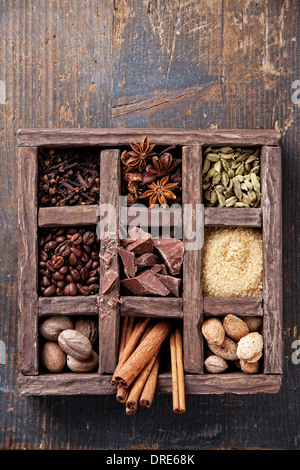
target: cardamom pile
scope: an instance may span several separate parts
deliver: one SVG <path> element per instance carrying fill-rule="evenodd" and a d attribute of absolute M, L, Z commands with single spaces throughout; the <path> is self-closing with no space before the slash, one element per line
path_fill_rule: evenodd
<path fill-rule="evenodd" d="M 203 180 L 204 204 L 207 207 L 231 207 L 242 208 L 259 207 L 261 196 L 261 187 L 259 174 L 260 168 L 260 148 L 239 148 L 225 147 L 215 148 L 209 147 L 204 151 L 202 172 Z"/>

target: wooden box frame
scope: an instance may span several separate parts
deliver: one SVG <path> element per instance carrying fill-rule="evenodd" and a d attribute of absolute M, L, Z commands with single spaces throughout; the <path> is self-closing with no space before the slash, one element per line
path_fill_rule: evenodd
<path fill-rule="evenodd" d="M 281 159 L 280 134 L 272 130 L 202 130 L 156 129 L 22 129 L 18 131 L 18 203 L 19 251 L 18 328 L 19 364 L 18 385 L 23 395 L 59 395 L 114 394 L 115 390 L 109 384 L 116 364 L 120 317 L 125 315 L 179 318 L 183 320 L 183 337 L 186 394 L 259 393 L 277 393 L 281 387 L 283 367 L 282 312 L 282 236 L 281 193 Z M 101 148 L 100 159 L 100 202 L 118 204 L 121 173 L 120 168 L 120 149 L 133 140 L 138 141 L 144 134 L 148 136 L 151 143 L 158 145 L 174 145 L 182 147 L 182 203 L 202 204 L 202 148 L 210 145 L 249 146 L 261 147 L 261 206 L 257 208 L 204 208 L 204 226 L 240 226 L 261 228 L 263 240 L 263 294 L 261 298 L 223 298 L 203 297 L 200 269 L 202 250 L 189 251 L 185 253 L 183 269 L 183 298 L 158 298 L 122 297 L 120 302 L 108 303 L 101 293 L 101 275 L 99 294 L 88 297 L 63 297 L 43 298 L 38 296 L 38 248 L 37 231 L 39 227 L 97 224 L 97 206 L 86 206 L 54 208 L 39 208 L 37 200 L 38 147 L 64 148 L 97 146 Z M 217 374 L 207 374 L 203 368 L 203 343 L 201 328 L 204 316 L 232 313 L 244 315 L 263 315 L 264 358 L 262 374 L 248 375 L 241 372 Z M 66 315 L 71 313 L 75 315 L 99 315 L 99 368 L 97 372 L 82 374 L 75 373 L 39 374 L 38 322 L 40 318 L 54 314 Z M 158 376 L 157 393 L 172 393 L 171 373 L 167 373 Z M 115 296 L 119 297 L 119 283 L 115 287 Z M 105 250 L 105 241 L 101 241 L 100 252 Z M 112 260 L 118 270 L 118 256 Z"/>

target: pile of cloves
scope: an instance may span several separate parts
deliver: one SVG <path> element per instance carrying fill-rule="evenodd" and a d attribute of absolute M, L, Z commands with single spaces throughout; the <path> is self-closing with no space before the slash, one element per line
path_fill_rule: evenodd
<path fill-rule="evenodd" d="M 99 204 L 100 175 L 100 153 L 98 149 L 47 149 L 39 148 L 38 194 L 39 206 L 49 206 L 91 205 L 90 204 Z"/>

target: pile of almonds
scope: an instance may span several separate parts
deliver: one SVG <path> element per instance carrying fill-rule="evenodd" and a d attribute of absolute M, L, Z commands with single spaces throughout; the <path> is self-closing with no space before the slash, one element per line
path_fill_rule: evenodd
<path fill-rule="evenodd" d="M 98 324 L 96 319 L 91 316 L 83 316 L 72 318 L 68 316 L 57 316 L 48 317 L 42 321 L 38 328 L 41 336 L 44 340 L 41 349 L 41 360 L 43 365 L 48 372 L 57 373 L 67 370 L 74 372 L 91 372 L 98 366 L 98 354 L 93 348 L 98 336 Z"/>
<path fill-rule="evenodd" d="M 204 364 L 208 373 L 221 373 L 228 369 L 231 364 L 240 369 L 246 374 L 258 373 L 263 349 L 263 338 L 260 332 L 262 325 L 261 317 L 245 317 L 241 318 L 229 313 L 222 319 L 218 317 L 212 317 L 205 320 L 202 326 L 202 333 L 206 340 L 208 349 L 206 358 Z"/>

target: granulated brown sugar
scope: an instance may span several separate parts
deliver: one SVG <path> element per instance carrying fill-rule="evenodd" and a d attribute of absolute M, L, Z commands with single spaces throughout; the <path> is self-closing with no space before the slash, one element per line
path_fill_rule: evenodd
<path fill-rule="evenodd" d="M 262 240 L 261 233 L 259 229 L 236 227 L 238 228 L 206 228 L 203 251 L 203 274 L 204 296 L 227 297 L 256 297 L 262 295 L 263 267 Z"/>

